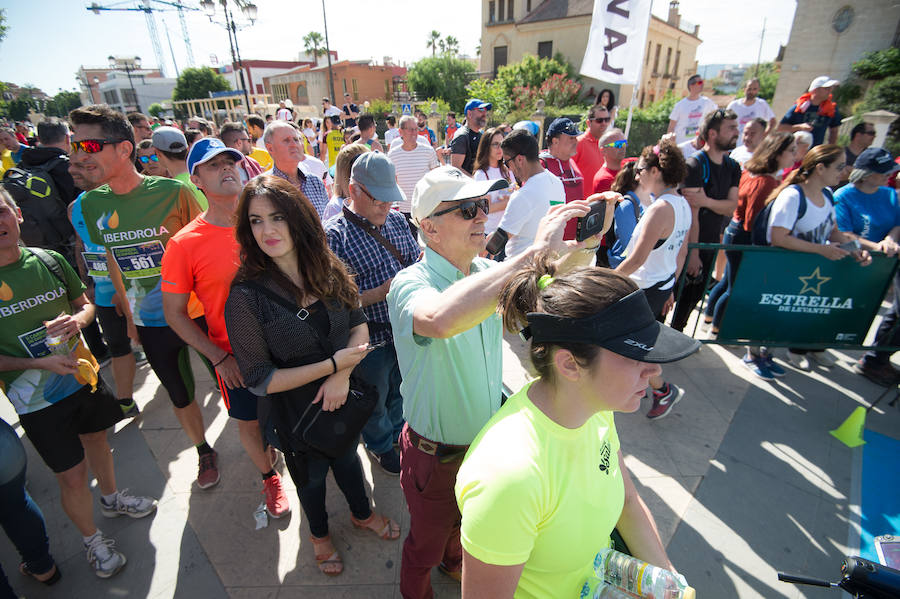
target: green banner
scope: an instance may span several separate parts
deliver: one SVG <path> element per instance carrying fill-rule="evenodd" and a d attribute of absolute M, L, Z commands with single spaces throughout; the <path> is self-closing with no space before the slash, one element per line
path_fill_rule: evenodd
<path fill-rule="evenodd" d="M 750 249 L 744 252 L 718 335 L 718 341 L 755 341 L 760 343 L 824 344 L 862 344 L 897 268 L 897 259 L 875 254 L 870 265 L 862 266 L 849 257 L 838 261 L 830 261 L 816 254 L 766 248 L 762 251 Z"/>

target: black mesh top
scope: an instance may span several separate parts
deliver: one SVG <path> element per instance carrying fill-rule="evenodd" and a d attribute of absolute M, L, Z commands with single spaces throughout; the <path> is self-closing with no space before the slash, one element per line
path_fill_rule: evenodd
<path fill-rule="evenodd" d="M 246 387 L 257 396 L 265 396 L 268 385 L 274 372 L 280 365 L 309 363 L 305 359 L 321 355 L 323 351 L 313 331 L 310 316 L 305 320 L 298 317 L 297 313 L 277 303 L 253 288 L 237 284 L 233 286 L 226 302 L 224 314 L 230 342 Z M 347 310 L 336 301 L 326 300 L 309 305 L 306 310 L 326 310 L 330 327 L 328 337 L 334 351 L 345 348 L 348 342 L 351 329 L 367 321 L 361 308 Z M 292 295 L 268 277 L 255 281 L 293 303 Z"/>

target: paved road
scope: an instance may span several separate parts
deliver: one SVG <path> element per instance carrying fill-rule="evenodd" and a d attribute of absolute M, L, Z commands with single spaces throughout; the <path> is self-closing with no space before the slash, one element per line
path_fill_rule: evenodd
<path fill-rule="evenodd" d="M 813 576 L 837 578 L 841 556 L 854 551 L 860 535 L 851 533 L 861 449 L 850 450 L 828 434 L 858 405 L 868 405 L 882 390 L 849 370 L 856 355 L 833 352 L 840 362 L 833 369 L 802 373 L 789 369 L 786 377 L 772 384 L 759 381 L 740 364 L 741 350 L 706 345 L 696 356 L 665 368 L 665 378 L 687 389 L 685 398 L 667 418 L 651 422 L 641 413 L 616 417 L 626 461 L 657 521 L 672 560 L 703 598 L 838 597 L 837 592 L 786 585 L 775 580 L 776 569 L 803 572 Z M 204 368 L 194 365 L 209 439 L 220 454 L 221 484 L 207 491 L 195 487 L 197 454 L 178 426 L 167 399 L 147 365 L 140 369 L 135 397 L 143 412 L 142 419 L 119 426 L 111 435 L 120 487 L 161 498 L 158 515 L 142 520 L 97 518 L 103 531 L 114 536 L 130 563 L 120 575 L 108 581 L 97 580 L 86 565 L 78 534 L 61 511 L 56 482 L 29 445 L 29 489 L 45 513 L 54 554 L 64 573 L 63 582 L 49 589 L 17 574 L 18 556 L 6 538 L 0 538 L 0 559 L 14 586 L 23 596 L 55 598 L 194 598 L 271 599 L 276 597 L 357 598 L 397 598 L 401 545 L 353 529 L 342 496 L 329 478 L 328 501 L 332 533 L 346 563 L 343 575 L 332 580 L 318 573 L 294 488 L 285 475 L 294 514 L 255 531 L 252 513 L 262 500 L 260 480 L 241 450 L 236 425 L 230 421 Z M 408 517 L 398 479 L 386 475 L 359 450 L 375 507 L 407 526 Z M 509 338 L 503 379 L 515 389 L 528 376 L 517 358 L 525 349 L 517 338 Z M 867 427 L 896 438 L 900 429 L 900 411 L 887 407 L 869 413 Z M 438 598 L 459 597 L 459 585 L 435 571 L 433 578 Z M 1 405 L 0 415 L 22 432 L 10 405 Z"/>

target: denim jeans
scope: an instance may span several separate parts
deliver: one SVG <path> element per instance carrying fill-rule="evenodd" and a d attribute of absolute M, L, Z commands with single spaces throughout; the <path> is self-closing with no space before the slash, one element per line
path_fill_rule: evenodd
<path fill-rule="evenodd" d="M 391 342 L 386 346 L 374 350 L 357 366 L 356 373 L 378 390 L 378 401 L 373 413 L 362 431 L 362 436 L 366 446 L 372 453 L 381 454 L 391 450 L 394 442 L 398 439 L 404 423 L 402 411 L 402 398 L 400 392 L 401 376 L 394 346 Z"/>
<path fill-rule="evenodd" d="M 711 290 L 705 310 L 705 315 L 713 317 L 712 325 L 716 330 L 720 326 L 734 283 L 737 272 L 742 256 L 742 252 L 732 251 L 725 251 L 727 263 L 722 280 Z M 743 230 L 742 224 L 732 220 L 724 232 L 722 242 L 724 244 L 746 245 L 750 243 L 749 233 Z"/>
<path fill-rule="evenodd" d="M 346 498 L 353 517 L 359 520 L 366 520 L 371 514 L 371 509 L 365 488 L 364 477 L 355 445 L 343 455 L 332 460 L 320 455 L 284 453 L 285 463 L 296 486 L 298 495 L 312 535 L 321 538 L 328 535 L 328 517 L 325 504 L 326 488 L 326 477 L 329 469 L 332 470 L 335 480 Z"/>
<path fill-rule="evenodd" d="M 891 309 L 884 317 L 882 322 L 876 334 L 874 345 L 879 346 L 886 346 L 897 345 L 900 340 L 900 326 L 895 332 L 893 329 L 897 321 L 900 314 L 900 274 L 895 275 L 892 285 L 893 287 L 894 297 Z M 865 354 L 863 361 L 868 366 L 882 366 L 889 363 L 892 352 L 884 351 L 870 351 Z"/>
<path fill-rule="evenodd" d="M 19 552 L 22 560 L 30 571 L 37 573 L 45 573 L 53 567 L 54 562 L 49 552 L 49 545 L 43 515 L 25 488 L 26 468 L 26 456 L 24 447 L 13 429 L 4 421 L 0 419 L 0 524 Z M 0 568 L 0 597 L 14 597 L 4 574 Z"/>

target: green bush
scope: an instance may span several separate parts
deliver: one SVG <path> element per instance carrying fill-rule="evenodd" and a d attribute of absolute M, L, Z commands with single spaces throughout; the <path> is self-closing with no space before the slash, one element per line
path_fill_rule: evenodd
<path fill-rule="evenodd" d="M 883 79 L 870 88 L 856 109 L 856 115 L 860 116 L 866 112 L 877 110 L 886 110 L 900 115 L 900 75 L 893 75 Z M 900 120 L 891 124 L 885 144 L 885 148 L 895 155 L 900 151 Z"/>
<path fill-rule="evenodd" d="M 866 53 L 862 59 L 853 64 L 852 69 L 855 74 L 864 79 L 878 80 L 893 76 L 900 75 L 900 48 L 895 47 L 891 47 L 886 49 L 873 52 Z"/>
<path fill-rule="evenodd" d="M 431 58 L 424 58 L 415 63 L 409 70 L 407 74 L 407 80 L 411 90 L 419 97 L 440 98 L 456 109 L 461 111 L 464 106 L 467 93 L 466 86 L 474 72 L 473 64 L 467 61 L 446 56 Z"/>

